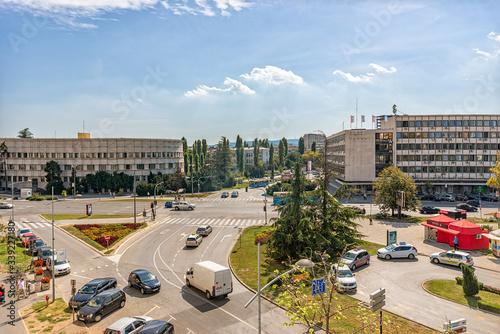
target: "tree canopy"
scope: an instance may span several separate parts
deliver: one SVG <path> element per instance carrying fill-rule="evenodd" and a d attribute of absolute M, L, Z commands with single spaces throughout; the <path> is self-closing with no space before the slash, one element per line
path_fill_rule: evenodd
<path fill-rule="evenodd" d="M 57 162 L 53 160 L 47 162 L 43 170 L 47 173 L 46 176 L 46 182 L 47 180 L 46 191 L 47 193 L 51 193 L 53 186 L 54 188 L 54 194 L 60 194 L 64 189 L 63 182 L 61 176 L 62 172 L 61 168 Z"/>
<path fill-rule="evenodd" d="M 34 136 L 32 132 L 28 130 L 30 129 L 28 128 L 26 128 L 18 132 L 18 138 L 33 138 Z"/>

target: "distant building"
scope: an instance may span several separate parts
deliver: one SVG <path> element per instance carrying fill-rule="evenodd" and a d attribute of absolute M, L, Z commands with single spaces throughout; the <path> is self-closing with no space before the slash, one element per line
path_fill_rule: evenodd
<path fill-rule="evenodd" d="M 310 151 L 312 146 L 312 142 L 316 142 L 316 152 L 322 152 L 324 144 L 324 140 L 325 138 L 322 134 L 308 133 L 310 134 L 305 134 L 303 135 L 304 141 L 304 146 L 306 151 Z"/>
<path fill-rule="evenodd" d="M 414 179 L 422 193 L 425 181 L 431 182 L 436 193 L 457 193 L 487 191 L 486 183 L 491 174 L 489 169 L 495 165 L 498 151 L 500 150 L 500 115 L 402 115 L 378 116 L 376 129 L 358 129 L 346 130 L 333 134 L 327 138 L 328 161 L 332 163 L 335 177 L 331 181 L 332 190 L 343 184 L 348 184 L 367 191 L 371 191 L 373 182 L 384 168 L 395 165 Z"/>
<path fill-rule="evenodd" d="M 245 167 L 252 166 L 254 165 L 254 148 L 252 147 L 244 147 L 244 163 Z M 259 155 L 260 159 L 263 164 L 267 164 L 269 161 L 270 150 L 267 148 L 260 147 L 259 150 Z M 232 167 L 233 172 L 237 170 L 236 148 L 231 148 L 233 166 Z"/>
<path fill-rule="evenodd" d="M 5 165 L 1 162 L 0 177 L 4 177 L 4 167 L 7 171 L 7 186 L 3 180 L 1 187 L 10 189 L 12 181 L 15 189 L 30 187 L 35 191 L 46 186 L 44 167 L 47 162 L 54 160 L 59 164 L 62 170 L 62 177 L 65 188 L 70 186 L 69 179 L 74 167 L 78 178 L 101 171 L 124 173 L 134 175 L 137 182 L 147 181 L 147 176 L 151 173 L 174 173 L 177 168 L 183 169 L 183 146 L 181 140 L 167 139 L 90 138 L 90 134 L 79 134 L 79 138 L 59 138 L 55 139 L 47 138 L 0 138 L 0 142 L 5 142 L 8 148 Z"/>

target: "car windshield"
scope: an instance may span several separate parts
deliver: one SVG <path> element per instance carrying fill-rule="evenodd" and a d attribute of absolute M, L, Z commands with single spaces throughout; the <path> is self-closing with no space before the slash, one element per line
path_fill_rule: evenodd
<path fill-rule="evenodd" d="M 30 229 L 21 229 L 20 232 L 21 234 L 24 233 L 30 232 Z"/>
<path fill-rule="evenodd" d="M 37 240 L 36 243 L 37 248 L 39 246 L 45 245 L 45 243 L 41 240 Z"/>
<path fill-rule="evenodd" d="M 353 275 L 351 271 L 347 270 L 341 270 L 340 272 L 339 270 L 338 277 L 340 278 L 353 277 Z"/>
<path fill-rule="evenodd" d="M 386 247 L 385 248 L 385 249 L 390 250 L 396 249 L 395 248 L 395 246 L 394 245 L 390 245 Z"/>
<path fill-rule="evenodd" d="M 472 261 L 472 257 L 469 255 L 466 256 L 466 257 L 468 261 Z"/>
<path fill-rule="evenodd" d="M 352 253 L 345 253 L 342 257 L 342 259 L 350 260 L 354 260 L 356 256 L 356 254 Z"/>
<path fill-rule="evenodd" d="M 55 263 L 55 265 L 62 265 L 67 263 L 67 261 L 56 260 Z"/>
<path fill-rule="evenodd" d="M 105 298 L 103 297 L 96 296 L 89 301 L 87 305 L 91 307 L 101 307 L 103 305 Z"/>
<path fill-rule="evenodd" d="M 147 282 L 155 280 L 155 276 L 150 273 L 144 273 L 146 274 L 139 275 L 142 281 L 143 282 Z"/>
<path fill-rule="evenodd" d="M 83 294 L 94 294 L 96 291 L 96 286 L 94 285 L 85 285 L 80 289 L 79 289 L 78 293 Z"/>
<path fill-rule="evenodd" d="M 42 256 L 51 256 L 52 254 L 53 253 L 49 250 L 45 251 L 43 251 L 42 254 Z"/>

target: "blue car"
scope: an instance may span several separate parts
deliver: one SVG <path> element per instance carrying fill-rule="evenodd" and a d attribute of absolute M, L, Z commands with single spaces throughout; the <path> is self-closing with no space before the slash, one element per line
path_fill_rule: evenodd
<path fill-rule="evenodd" d="M 165 207 L 168 208 L 172 208 L 172 206 L 173 202 L 171 201 L 166 201 L 165 203 Z"/>

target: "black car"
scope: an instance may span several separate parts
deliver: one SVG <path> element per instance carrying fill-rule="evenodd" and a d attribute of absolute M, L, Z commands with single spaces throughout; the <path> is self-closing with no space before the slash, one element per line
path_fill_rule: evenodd
<path fill-rule="evenodd" d="M 479 207 L 480 205 L 480 201 L 475 199 L 474 200 L 470 200 L 466 201 L 466 204 L 476 207 Z"/>
<path fill-rule="evenodd" d="M 175 333 L 174 329 L 174 325 L 166 321 L 160 320 L 153 320 L 139 331 L 138 334 L 173 334 Z"/>
<path fill-rule="evenodd" d="M 126 297 L 125 293 L 121 290 L 117 289 L 110 289 L 102 292 L 90 299 L 85 306 L 80 309 L 77 313 L 77 319 L 86 322 L 91 322 L 93 321 L 98 322 L 106 315 L 118 308 L 124 308 L 126 301 Z"/>
<path fill-rule="evenodd" d="M 228 198 L 229 197 L 229 193 L 228 192 L 224 192 L 221 194 L 221 198 Z"/>
<path fill-rule="evenodd" d="M 43 261 L 45 265 L 47 259 L 52 256 L 52 248 L 47 246 L 39 249 L 37 255 L 38 253 L 38 259 Z"/>
<path fill-rule="evenodd" d="M 439 213 L 439 210 L 441 209 L 431 206 L 422 206 L 420 209 L 420 213 L 424 214 L 431 213 L 429 214 L 434 214 Z"/>
<path fill-rule="evenodd" d="M 478 210 L 477 208 L 473 206 L 468 204 L 463 203 L 461 204 L 457 204 L 456 207 L 457 210 L 466 210 L 468 212 L 477 212 Z"/>
<path fill-rule="evenodd" d="M 420 197 L 420 200 L 425 200 L 432 201 L 437 197 L 433 195 L 424 195 Z"/>
<path fill-rule="evenodd" d="M 494 201 L 498 201 L 498 196 L 494 195 L 482 195 L 481 198 L 482 200 L 487 201 L 493 202 Z"/>
<path fill-rule="evenodd" d="M 47 246 L 43 240 L 39 239 L 38 239 L 31 243 L 30 244 L 30 250 L 32 254 L 32 256 L 36 256 L 37 255 L 39 250 L 44 247 L 48 247 Z"/>
<path fill-rule="evenodd" d="M 161 285 L 158 279 L 152 274 L 146 270 L 141 269 L 133 271 L 129 274 L 128 281 L 128 287 L 134 287 L 140 290 L 142 294 L 148 293 L 152 293 L 160 291 Z"/>
<path fill-rule="evenodd" d="M 95 296 L 103 291 L 116 288 L 117 284 L 117 280 L 114 278 L 102 278 L 100 279 L 95 279 L 87 283 L 81 288 L 80 288 L 73 298 L 72 296 L 68 302 L 69 308 L 74 308 L 76 310 L 86 305 L 89 300 Z"/>

